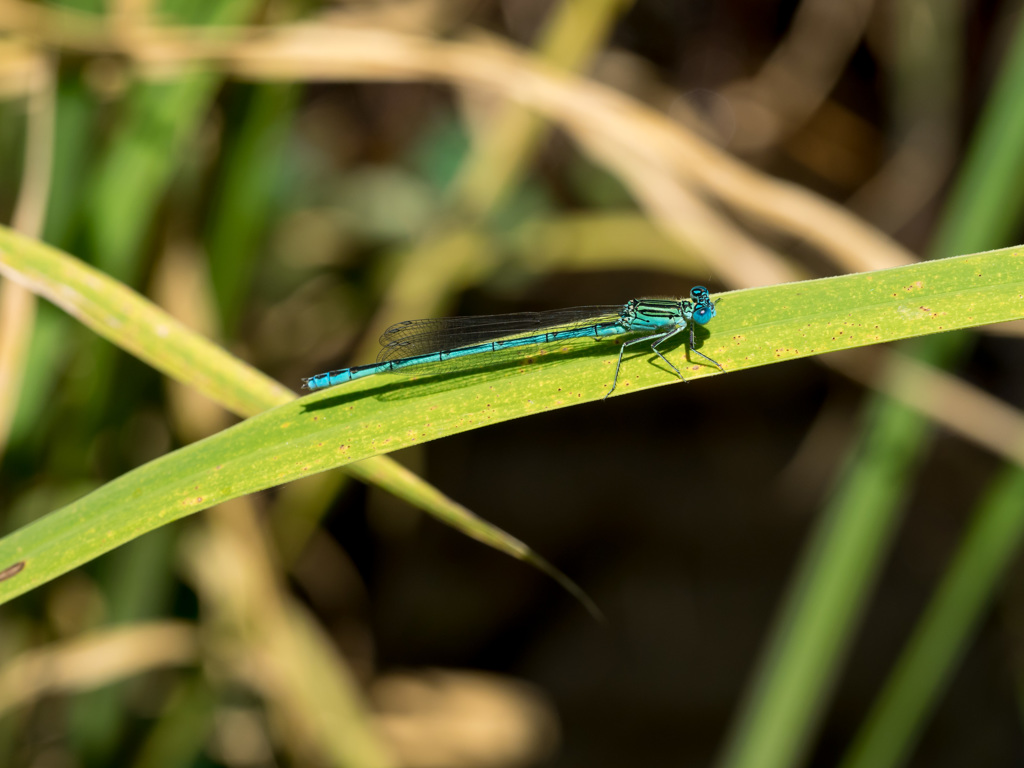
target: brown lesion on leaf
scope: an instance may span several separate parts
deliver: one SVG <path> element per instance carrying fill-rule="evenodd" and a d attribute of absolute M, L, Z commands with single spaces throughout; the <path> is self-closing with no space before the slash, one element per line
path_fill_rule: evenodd
<path fill-rule="evenodd" d="M 3 581 L 13 577 L 22 571 L 26 565 L 25 561 L 20 561 L 0 571 L 0 581 Z"/>

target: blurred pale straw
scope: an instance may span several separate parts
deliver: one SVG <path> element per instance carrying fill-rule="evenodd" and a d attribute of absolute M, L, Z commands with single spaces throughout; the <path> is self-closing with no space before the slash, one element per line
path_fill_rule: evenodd
<path fill-rule="evenodd" d="M 210 60 L 242 76 L 264 79 L 444 79 L 464 86 L 485 88 L 537 110 L 585 143 L 587 137 L 602 141 L 608 152 L 645 159 L 648 166 L 712 194 L 742 214 L 814 244 L 843 271 L 864 271 L 914 262 L 913 254 L 837 205 L 797 185 L 771 178 L 740 162 L 659 113 L 603 85 L 549 66 L 518 50 L 496 43 L 445 42 L 390 32 L 299 27 L 274 29 L 261 39 L 232 43 L 168 44 L 168 37 L 146 50 L 151 66 L 191 60 Z M 728 254 L 703 254 L 715 268 Z"/>
<path fill-rule="evenodd" d="M 732 157 L 655 110 L 611 88 L 551 66 L 529 52 L 490 40 L 483 42 L 447 41 L 393 31 L 349 27 L 332 17 L 331 24 L 306 23 L 265 28 L 224 28 L 213 30 L 141 27 L 127 44 L 100 23 L 89 25 L 80 17 L 68 24 L 64 13 L 27 11 L 17 2 L 20 12 L 0 19 L 0 25 L 23 30 L 53 44 L 83 49 L 117 51 L 136 59 L 142 77 L 169 77 L 188 65 L 211 65 L 251 79 L 299 81 L 406 80 L 443 80 L 461 87 L 481 88 L 527 106 L 579 138 L 593 135 L 604 140 L 606 145 L 646 157 L 648 164 L 712 194 L 741 214 L 813 244 L 843 272 L 878 269 L 914 262 L 914 255 L 837 204 L 801 187 L 767 176 Z M 728 254 L 704 254 L 714 266 Z"/>
<path fill-rule="evenodd" d="M 263 702 L 274 718 L 292 725 L 276 730 L 277 742 L 283 743 L 299 762 L 320 762 L 324 755 L 332 755 L 339 764 L 379 766 L 389 765 L 366 722 L 366 707 L 346 660 L 329 639 L 312 627 L 312 620 L 290 620 L 304 611 L 286 590 L 265 529 L 257 523 L 259 496 L 239 498 L 203 515 L 196 533 L 184 541 L 183 552 L 203 605 L 204 665 L 216 670 L 210 679 L 218 679 L 228 672 L 264 695 Z M 200 252 L 192 243 L 173 240 L 166 245 L 154 271 L 152 291 L 170 314 L 205 337 L 219 336 L 212 289 Z M 168 384 L 170 411 L 181 436 L 191 442 L 224 428 L 226 412 L 195 389 L 171 379 Z"/>
<path fill-rule="evenodd" d="M 16 709 L 29 705 L 43 696 L 93 690 L 158 668 L 195 666 L 199 659 L 197 632 L 192 624 L 179 621 L 161 621 L 92 631 L 76 639 L 52 643 L 41 649 L 25 651 L 0 668 L 0 717 Z"/>
<path fill-rule="evenodd" d="M 34 66 L 22 68 L 26 115 L 25 146 L 22 180 L 12 217 L 12 227 L 29 236 L 40 237 L 44 225 L 49 196 L 52 170 L 55 115 L 55 86 L 53 66 L 46 56 L 38 54 L 31 58 Z M 13 281 L 0 279 L 0 458 L 5 451 L 24 382 L 23 378 L 36 317 L 36 298 L 34 293 Z"/>
<path fill-rule="evenodd" d="M 622 253 L 630 253 L 630 267 L 671 274 L 703 275 L 707 265 L 697 255 L 697 251 L 664 232 L 663 227 L 639 212 L 619 209 L 606 210 L 585 210 L 528 222 L 516 230 L 511 240 L 517 261 L 536 274 L 546 274 L 555 271 L 568 272 L 621 269 Z"/>
<path fill-rule="evenodd" d="M 677 240 L 703 255 L 715 268 L 717 276 L 733 287 L 744 288 L 794 281 L 808 276 L 793 267 L 789 261 L 773 250 L 751 238 L 677 179 L 663 173 L 643 157 L 634 155 L 620 146 L 609 146 L 600 135 L 579 135 L 581 142 L 590 154 L 612 168 L 656 222 Z M 718 253 L 722 258 L 711 256 Z"/>
<path fill-rule="evenodd" d="M 10 38 L 0 39 L 0 100 L 28 98 L 38 87 L 38 73 L 42 62 L 45 62 L 45 58 L 36 46 L 31 45 L 27 41 Z M 3 14 L 0 10 L 0 22 L 2 22 Z M 4 27 L 0 24 L 0 30 Z"/>
<path fill-rule="evenodd" d="M 378 712 L 375 724 L 393 746 L 399 764 L 406 768 L 433 768 L 439 766 L 525 766 L 538 764 L 550 759 L 558 743 L 558 715 L 542 691 L 534 686 L 499 675 L 465 670 L 428 669 L 423 671 L 393 673 L 375 680 L 371 694 Z"/>
<path fill-rule="evenodd" d="M 526 172 L 550 126 L 540 117 L 517 103 L 492 97 L 481 99 L 479 89 L 462 89 L 463 115 L 472 136 L 469 152 L 460 164 L 436 225 L 413 246 L 394 253 L 392 274 L 360 348 L 361 357 L 372 360 L 377 351 L 374 339 L 397 318 L 436 315 L 457 291 L 480 280 L 498 266 L 493 239 L 473 230 L 476 223 L 485 223 Z M 621 0 L 589 0 L 585 3 L 563 2 L 553 4 L 536 36 L 536 57 L 565 70 L 584 69 L 605 44 L 624 6 Z M 473 120 L 474 103 L 486 103 L 479 120 Z M 468 241 L 476 240 L 475 246 L 467 248 Z M 433 283 L 435 291 L 424 288 Z"/>
<path fill-rule="evenodd" d="M 371 726 L 368 707 L 354 674 L 333 643 L 304 606 L 287 594 L 255 512 L 253 497 L 241 497 L 220 505 L 205 516 L 206 525 L 192 530 L 182 551 L 186 569 L 207 613 L 207 663 L 221 675 L 227 675 L 259 691 L 276 726 L 277 741 L 287 748 L 296 764 L 332 764 L 374 767 L 393 764 Z"/>
<path fill-rule="evenodd" d="M 728 100 L 735 115 L 736 133 L 730 137 L 730 147 L 741 154 L 762 151 L 788 138 L 814 115 L 829 96 L 861 40 L 875 6 L 874 0 L 854 0 L 838 3 L 833 0 L 803 0 L 798 6 L 786 34 L 752 78 L 731 83 L 718 92 Z"/>
<path fill-rule="evenodd" d="M 457 207 L 474 212 L 483 220 L 495 210 L 502 197 L 515 187 L 536 154 L 541 141 L 550 131 L 547 121 L 522 105 L 499 99 L 495 106 L 493 97 L 486 100 L 490 105 L 478 127 L 472 119 L 472 110 L 465 110 L 466 122 L 472 133 L 470 153 L 460 167 L 453 186 L 453 197 Z M 533 57 L 567 72 L 578 72 L 587 69 L 600 51 L 606 46 L 616 24 L 628 4 L 620 0 L 587 0 L 587 2 L 562 2 L 553 4 L 536 36 Z M 472 105 L 479 93 L 463 89 L 463 104 Z M 492 36 L 476 31 L 472 36 L 482 43 Z"/>
<path fill-rule="evenodd" d="M 204 257 L 193 243 L 185 241 L 173 241 L 165 245 L 154 267 L 149 292 L 153 300 L 186 327 L 209 338 L 216 339 L 220 336 L 208 268 Z M 195 442 L 229 426 L 230 420 L 228 410 L 194 386 L 170 377 L 166 381 L 169 414 L 179 439 L 187 443 Z"/>
<path fill-rule="evenodd" d="M 898 352 L 873 348 L 865 348 L 819 356 L 820 362 L 856 381 L 884 392 L 888 396 L 929 417 L 936 423 L 1019 466 L 1024 467 L 1024 412 L 966 382 L 939 369 Z"/>

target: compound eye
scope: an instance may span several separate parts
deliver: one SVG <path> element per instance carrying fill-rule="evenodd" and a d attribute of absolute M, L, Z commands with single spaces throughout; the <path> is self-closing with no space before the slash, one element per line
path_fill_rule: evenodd
<path fill-rule="evenodd" d="M 715 316 L 716 312 L 715 306 L 712 302 L 695 307 L 692 317 L 695 322 L 702 325 L 706 324 Z"/>

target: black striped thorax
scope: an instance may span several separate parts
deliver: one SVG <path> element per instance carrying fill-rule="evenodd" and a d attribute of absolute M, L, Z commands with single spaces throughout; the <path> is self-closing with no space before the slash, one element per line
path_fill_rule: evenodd
<path fill-rule="evenodd" d="M 634 299 L 627 302 L 622 311 L 622 322 L 629 330 L 655 330 L 669 327 L 685 325 L 691 320 L 693 312 L 693 303 L 685 299 Z"/>

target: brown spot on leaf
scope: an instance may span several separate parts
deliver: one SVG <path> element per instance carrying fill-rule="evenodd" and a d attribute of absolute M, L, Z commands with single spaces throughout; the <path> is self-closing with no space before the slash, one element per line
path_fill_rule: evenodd
<path fill-rule="evenodd" d="M 20 561 L 0 571 L 0 581 L 8 579 L 16 575 L 22 571 L 26 565 L 25 561 Z"/>

